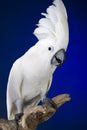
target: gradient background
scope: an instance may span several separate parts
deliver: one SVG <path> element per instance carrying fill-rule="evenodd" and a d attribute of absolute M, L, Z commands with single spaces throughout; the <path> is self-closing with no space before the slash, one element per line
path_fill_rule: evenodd
<path fill-rule="evenodd" d="M 49 97 L 53 97 L 56 95 L 63 93 L 69 93 L 71 96 L 72 100 L 61 107 L 57 113 L 48 121 L 42 124 L 38 127 L 38 130 L 52 130 L 56 129 L 61 130 L 87 130 L 87 6 L 86 8 L 87 3 L 86 0 L 63 0 L 66 6 L 69 20 L 70 36 L 69 44 L 67 52 L 67 59 L 64 65 L 56 70 L 54 77 L 53 83 L 48 95 Z M 45 11 L 47 7 L 51 4 L 53 0 L 30 0 L 32 1 L 26 0 L 0 0 L 0 118 L 6 118 L 6 89 L 7 81 L 10 69 L 14 61 L 27 51 L 29 48 L 37 42 L 37 40 L 32 33 L 35 28 L 38 21 L 41 17 L 40 13 Z"/>

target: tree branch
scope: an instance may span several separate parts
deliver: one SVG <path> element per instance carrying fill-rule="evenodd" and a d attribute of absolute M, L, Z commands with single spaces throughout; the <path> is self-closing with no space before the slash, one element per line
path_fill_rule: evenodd
<path fill-rule="evenodd" d="M 46 104 L 42 105 L 39 105 L 30 109 L 29 111 L 24 114 L 19 122 L 18 121 L 19 126 L 18 130 L 36 130 L 37 126 L 41 123 L 48 120 L 50 118 L 51 118 L 56 111 L 53 107 L 49 106 Z M 16 130 L 16 124 L 14 120 L 12 121 L 7 120 L 3 119 L 0 119 L 0 130 Z M 58 96 L 57 96 L 51 99 L 56 103 L 57 107 L 57 111 L 61 105 L 62 106 L 65 102 L 70 101 L 70 97 L 69 94 L 62 94 Z"/>

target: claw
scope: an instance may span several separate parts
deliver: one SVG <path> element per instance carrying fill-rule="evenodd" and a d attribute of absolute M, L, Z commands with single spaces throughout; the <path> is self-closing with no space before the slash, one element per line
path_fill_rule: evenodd
<path fill-rule="evenodd" d="M 18 122 L 21 118 L 23 115 L 23 113 L 19 113 L 15 115 L 15 117 L 16 129 L 18 130 Z"/>
<path fill-rule="evenodd" d="M 43 104 L 46 104 L 52 107 L 57 110 L 57 106 L 53 100 L 49 98 L 45 98 L 43 101 Z"/>

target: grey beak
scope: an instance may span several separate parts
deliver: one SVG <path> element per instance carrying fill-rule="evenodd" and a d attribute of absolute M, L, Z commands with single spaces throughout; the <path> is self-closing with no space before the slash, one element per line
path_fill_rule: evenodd
<path fill-rule="evenodd" d="M 64 49 L 60 49 L 57 53 L 56 51 L 56 54 L 52 57 L 51 62 L 52 65 L 58 66 L 63 64 L 65 60 L 66 56 L 65 50 Z"/>

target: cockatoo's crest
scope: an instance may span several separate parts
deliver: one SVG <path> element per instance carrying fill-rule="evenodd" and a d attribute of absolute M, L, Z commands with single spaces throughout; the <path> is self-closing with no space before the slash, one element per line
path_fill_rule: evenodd
<path fill-rule="evenodd" d="M 38 26 L 34 31 L 34 35 L 39 39 L 37 40 L 45 39 L 49 37 L 49 38 L 55 40 L 56 38 L 56 42 L 59 38 L 60 36 L 61 38 L 60 32 L 61 32 L 65 35 L 64 33 L 68 32 L 67 29 L 68 31 L 67 26 L 67 15 L 66 10 L 62 1 L 63 0 L 54 0 L 53 5 L 49 6 L 46 11 L 46 13 L 41 13 L 44 17 L 45 15 L 45 18 L 41 18 L 39 21 L 38 25 L 36 26 Z M 63 33 L 63 29 L 67 31 Z M 64 21 L 64 25 L 63 23 Z M 62 26 L 61 24 L 62 22 Z"/>

